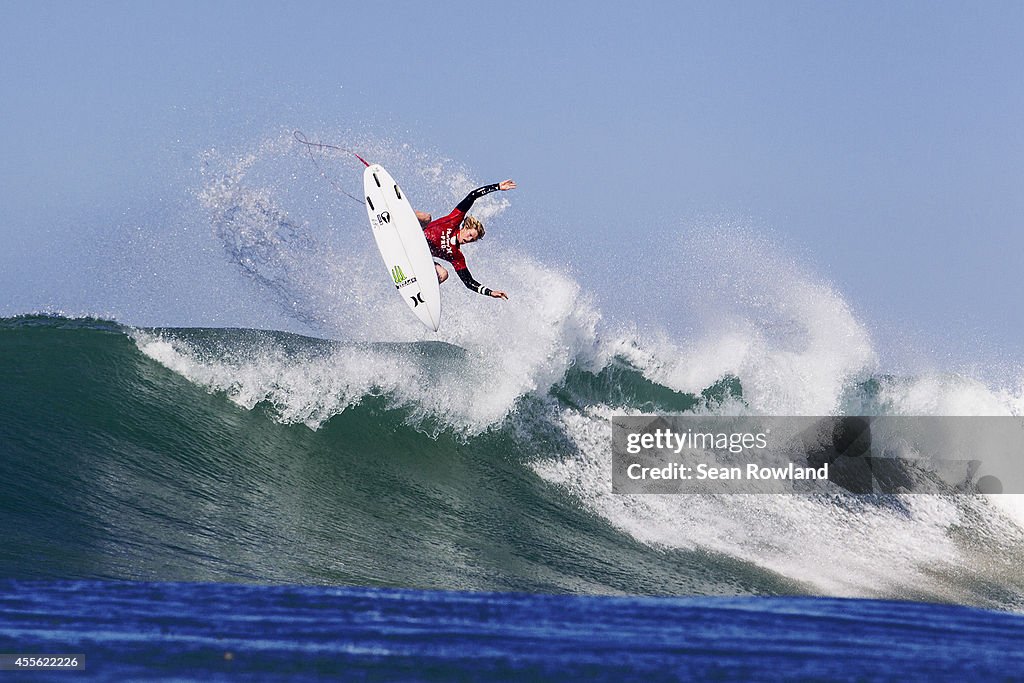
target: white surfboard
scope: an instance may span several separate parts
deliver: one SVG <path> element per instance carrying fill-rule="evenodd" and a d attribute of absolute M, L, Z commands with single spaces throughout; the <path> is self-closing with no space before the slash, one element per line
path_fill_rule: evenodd
<path fill-rule="evenodd" d="M 440 289 L 433 260 L 423 231 L 411 205 L 391 175 L 380 165 L 372 164 L 364 172 L 364 192 L 370 224 L 380 252 L 395 287 L 418 318 L 430 329 L 436 332 L 440 324 Z"/>

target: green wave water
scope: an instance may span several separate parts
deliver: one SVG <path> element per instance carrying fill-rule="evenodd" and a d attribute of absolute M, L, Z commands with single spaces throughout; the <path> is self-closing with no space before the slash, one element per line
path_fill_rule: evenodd
<path fill-rule="evenodd" d="M 618 411 L 674 412 L 723 409 L 742 401 L 742 380 L 725 376 L 698 395 L 679 392 L 655 381 L 621 357 L 590 369 L 575 365 L 555 384 L 520 396 L 501 418 L 482 428 L 467 429 L 460 414 L 432 402 L 429 386 L 459 381 L 470 352 L 446 343 L 352 344 L 256 330 L 137 330 L 100 320 L 29 316 L 0 321 L 0 524 L 0 576 L 19 579 L 62 578 L 334 584 L 468 590 L 694 595 L 852 594 L 955 601 L 1017 609 L 1024 587 L 1015 567 L 1024 546 L 1010 524 L 979 502 L 949 521 L 930 508 L 894 505 L 891 501 L 793 500 L 783 496 L 611 497 L 598 470 L 605 417 Z M 718 531 L 713 543 L 701 534 L 745 515 L 760 519 L 778 548 L 749 549 L 759 535 L 736 526 L 734 544 Z M 387 379 L 389 369 L 415 367 L 413 387 Z M 914 544 L 931 533 L 943 540 L 938 556 Z M 887 566 L 888 542 L 905 553 Z M 262 368 L 261 391 L 251 391 L 252 374 Z M 782 560 L 803 557 L 800 572 Z M 370 372 L 366 377 L 336 377 L 339 372 Z M 847 547 L 855 562 L 831 550 Z"/>
<path fill-rule="evenodd" d="M 0 575 L 8 577 L 326 583 L 432 588 L 614 593 L 775 593 L 799 590 L 794 583 L 726 558 L 654 549 L 629 538 L 571 501 L 525 466 L 543 442 L 553 449 L 569 445 L 555 433 L 524 435 L 509 425 L 466 439 L 447 430 L 430 437 L 408 420 L 411 410 L 391 407 L 387 395 L 367 396 L 314 431 L 304 425 L 275 422 L 273 405 L 244 411 L 221 394 L 207 392 L 141 353 L 123 327 L 102 321 L 20 317 L 0 324 L 0 439 L 4 453 L 0 465 L 0 517 L 6 538 L 0 550 Z M 265 332 L 188 330 L 180 335 L 216 349 L 228 339 L 250 339 Z M 429 345 L 390 345 L 389 351 L 423 355 L 443 366 L 457 348 Z M 329 345 L 325 342 L 280 334 L 300 352 Z"/>

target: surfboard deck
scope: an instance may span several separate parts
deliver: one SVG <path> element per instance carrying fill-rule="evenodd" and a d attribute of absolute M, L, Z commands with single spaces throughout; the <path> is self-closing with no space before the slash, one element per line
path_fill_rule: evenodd
<path fill-rule="evenodd" d="M 364 192 L 370 225 L 382 258 L 396 289 L 416 316 L 431 330 L 437 331 L 441 318 L 440 291 L 433 260 L 421 226 L 409 201 L 388 171 L 378 164 L 372 164 L 364 170 Z"/>

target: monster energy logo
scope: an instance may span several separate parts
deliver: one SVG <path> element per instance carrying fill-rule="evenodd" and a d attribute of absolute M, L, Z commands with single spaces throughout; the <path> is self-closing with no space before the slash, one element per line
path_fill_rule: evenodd
<path fill-rule="evenodd" d="M 406 280 L 406 277 L 401 267 L 396 265 L 391 269 L 391 273 L 394 281 L 396 284 L 400 284 Z"/>

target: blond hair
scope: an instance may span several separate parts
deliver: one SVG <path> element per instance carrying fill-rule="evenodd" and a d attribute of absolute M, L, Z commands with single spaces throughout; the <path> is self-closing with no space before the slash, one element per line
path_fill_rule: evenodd
<path fill-rule="evenodd" d="M 471 215 L 466 215 L 463 223 L 463 227 L 470 228 L 477 230 L 478 235 L 478 239 L 482 239 L 485 233 L 485 229 L 483 223 L 475 217 Z"/>

